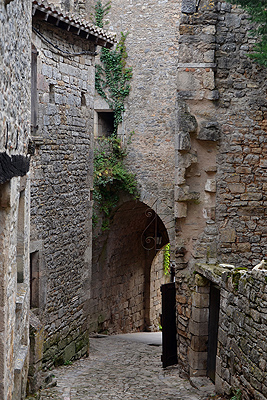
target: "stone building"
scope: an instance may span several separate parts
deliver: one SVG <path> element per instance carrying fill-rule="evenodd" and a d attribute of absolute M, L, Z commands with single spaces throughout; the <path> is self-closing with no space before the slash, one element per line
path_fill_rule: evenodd
<path fill-rule="evenodd" d="M 43 353 L 32 355 L 36 373 L 41 356 L 43 367 L 48 368 L 88 353 L 87 315 L 84 306 L 90 292 L 91 268 L 91 250 L 92 230 L 91 226 L 92 208 L 93 125 L 94 81 L 94 61 L 96 45 L 112 47 L 115 37 L 94 26 L 74 13 L 66 10 L 66 3 L 52 5 L 40 0 L 33 0 L 32 70 L 32 123 L 34 128 L 33 137 L 36 148 L 32 163 L 31 202 L 31 237 L 30 248 L 31 270 L 31 310 L 39 320 L 44 329 L 36 322 L 37 328 L 32 327 L 44 341 Z"/>
<path fill-rule="evenodd" d="M 30 190 L 29 181 L 29 167 L 30 161 L 28 155 L 30 128 L 30 48 L 29 48 L 31 29 L 30 19 L 31 7 L 30 1 L 9 0 L 0 0 L 0 7 L 0 130 L 0 244 L 0 358 L 0 398 L 4 400 L 19 400 L 25 395 L 28 369 L 29 335 L 29 201 Z"/>
<path fill-rule="evenodd" d="M 31 352 L 30 386 L 38 387 L 38 371 L 42 366 L 46 368 L 88 353 L 88 331 L 105 330 L 111 332 L 152 329 L 157 325 L 157 314 L 151 313 L 152 294 L 156 296 L 162 247 L 170 241 L 172 262 L 176 269 L 176 301 L 179 362 L 191 377 L 210 376 L 220 393 L 228 393 L 239 388 L 245 400 L 267 398 L 266 321 L 267 298 L 265 253 L 266 249 L 266 72 L 247 56 L 256 40 L 248 32 L 251 25 L 245 12 L 226 3 L 209 0 L 156 1 L 112 0 L 109 15 L 109 29 L 114 32 L 129 32 L 127 38 L 128 64 L 133 66 L 132 85 L 119 135 L 125 144 L 131 136 L 126 163 L 129 169 L 136 174 L 140 195 L 137 201 L 123 195 L 111 218 L 110 231 L 101 233 L 97 228 L 94 233 L 92 262 L 92 177 L 93 141 L 110 122 L 110 109 L 94 92 L 94 61 L 96 44 L 111 47 L 114 43 L 113 36 L 87 22 L 95 4 L 94 0 L 54 0 L 52 5 L 44 0 L 32 0 L 33 32 L 30 40 L 30 2 L 0 0 L 1 68 L 4 72 L 0 82 L 0 108 L 2 129 L 0 147 L 0 243 L 2 276 L 0 317 L 1 341 L 0 397 L 18 399 L 25 394 L 25 376 L 28 364 L 28 328 L 30 314 Z M 28 147 L 30 106 L 32 131 L 35 153 L 31 163 L 31 238 L 29 246 L 29 168 Z M 30 65 L 31 69 L 31 107 L 30 102 Z"/>
<path fill-rule="evenodd" d="M 266 71 L 250 60 L 248 54 L 256 40 L 247 33 L 251 26 L 247 16 L 241 9 L 233 8 L 227 3 L 200 2 L 197 8 L 194 2 L 183 1 L 181 10 L 180 37 L 178 72 L 177 160 L 178 176 L 175 194 L 177 239 L 176 246 L 176 273 L 179 346 L 179 360 L 192 376 L 202 376 L 208 374 L 215 382 L 218 391 L 225 393 L 240 388 L 243 398 L 266 398 L 266 361 L 265 344 L 261 333 L 266 329 L 266 264 L 261 263 L 261 268 L 251 269 L 266 256 L 266 131 L 265 124 L 266 102 Z"/>
<path fill-rule="evenodd" d="M 206 0 L 196 1 L 145 1 L 141 2 L 113 0 L 108 18 L 111 30 L 129 32 L 127 39 L 128 64 L 133 66 L 132 87 L 120 133 L 123 140 L 134 130 L 127 160 L 129 168 L 136 173 L 144 209 L 137 217 L 134 204 L 127 203 L 125 198 L 114 217 L 114 228 L 130 240 L 114 239 L 112 229 L 109 236 L 98 236 L 94 245 L 96 274 L 98 281 L 105 273 L 104 265 L 109 265 L 109 282 L 119 275 L 110 268 L 114 262 L 118 270 L 125 264 L 124 255 L 140 266 L 145 256 L 138 252 L 140 259 L 136 258 L 130 242 L 143 233 L 128 218 L 145 223 L 143 217 L 147 206 L 151 207 L 160 219 L 171 243 L 172 259 L 176 268 L 176 286 L 178 349 L 179 361 L 191 376 L 209 376 L 215 381 L 218 391 L 225 393 L 240 388 L 245 399 L 266 399 L 266 361 L 265 344 L 262 333 L 266 328 L 266 264 L 262 263 L 261 269 L 252 270 L 266 255 L 266 95 L 266 72 L 247 56 L 256 40 L 248 34 L 251 24 L 243 11 L 226 3 Z M 130 299 L 122 296 L 123 290 L 116 287 L 115 304 L 125 304 L 125 310 L 129 309 Z M 97 105 L 96 113 L 107 111 L 104 106 Z M 126 280 L 129 286 L 133 275 L 132 269 Z M 120 212 L 125 212 L 127 206 L 128 216 L 119 218 Z M 120 295 L 127 302 L 120 302 Z"/>
<path fill-rule="evenodd" d="M 137 202 L 127 198 L 122 198 L 119 206 L 114 212 L 114 222 L 109 231 L 102 234 L 96 229 L 94 233 L 93 248 L 93 268 L 91 297 L 88 302 L 89 330 L 99 328 L 111 332 L 149 329 L 159 329 L 159 310 L 155 315 L 152 305 L 152 287 L 157 285 L 153 273 L 152 266 L 162 271 L 162 249 L 166 243 L 171 242 L 173 252 L 175 243 L 174 208 L 174 184 L 175 174 L 174 145 L 176 105 L 176 72 L 178 41 L 176 33 L 179 16 L 176 2 L 169 2 L 163 6 L 160 2 L 150 1 L 140 2 L 112 0 L 108 18 L 110 31 L 128 33 L 126 44 L 128 56 L 127 65 L 133 67 L 133 77 L 131 81 L 131 90 L 126 102 L 126 110 L 123 117 L 123 122 L 119 128 L 119 136 L 125 145 L 131 135 L 131 143 L 127 145 L 128 154 L 126 163 L 130 171 L 136 174 L 140 196 Z M 100 137 L 102 127 L 111 110 L 100 97 L 96 95 L 95 104 L 95 135 Z M 146 246 L 143 241 L 151 234 L 155 242 L 162 236 L 161 244 Z M 89 13 L 95 1 L 87 11 Z"/>

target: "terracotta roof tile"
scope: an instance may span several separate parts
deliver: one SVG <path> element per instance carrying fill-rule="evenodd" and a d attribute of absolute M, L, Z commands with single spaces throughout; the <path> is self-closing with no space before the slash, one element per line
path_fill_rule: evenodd
<path fill-rule="evenodd" d="M 36 10 L 40 11 L 46 15 L 48 20 L 49 16 L 56 18 L 59 21 L 61 21 L 68 25 L 76 28 L 86 33 L 88 37 L 91 35 L 100 40 L 100 46 L 102 41 L 107 42 L 110 48 L 116 41 L 116 35 L 101 28 L 100 28 L 89 22 L 79 15 L 74 13 L 67 12 L 63 13 L 61 9 L 53 4 L 48 2 L 47 0 L 32 0 L 33 15 L 35 15 Z"/>

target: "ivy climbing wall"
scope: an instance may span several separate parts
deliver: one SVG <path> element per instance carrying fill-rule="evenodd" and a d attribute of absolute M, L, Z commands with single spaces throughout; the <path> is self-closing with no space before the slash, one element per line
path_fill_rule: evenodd
<path fill-rule="evenodd" d="M 176 1 L 168 2 L 152 1 L 148 0 L 138 3 L 131 1 L 112 0 L 109 14 L 105 17 L 109 22 L 109 30 L 116 32 L 120 37 L 119 32 L 129 33 L 126 40 L 126 47 L 128 55 L 127 65 L 133 67 L 130 93 L 125 103 L 126 110 L 123 117 L 123 122 L 119 130 L 119 135 L 125 143 L 132 132 L 131 143 L 128 147 L 129 152 L 126 162 L 130 170 L 136 174 L 141 190 L 144 189 L 158 198 L 171 209 L 173 209 L 174 167 L 174 144 L 176 88 L 177 37 L 178 13 L 178 5 Z"/>

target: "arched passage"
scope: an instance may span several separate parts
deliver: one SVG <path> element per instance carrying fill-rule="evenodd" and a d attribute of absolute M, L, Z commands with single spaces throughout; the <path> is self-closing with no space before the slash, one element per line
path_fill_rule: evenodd
<path fill-rule="evenodd" d="M 118 208 L 114 214 L 108 231 L 94 239 L 93 248 L 93 265 L 90 298 L 88 302 L 89 331 L 127 332 L 149 330 L 151 325 L 150 316 L 151 266 L 154 259 L 161 248 L 169 242 L 168 233 L 162 221 L 154 210 L 150 209 L 145 203 L 138 201 L 127 201 Z"/>

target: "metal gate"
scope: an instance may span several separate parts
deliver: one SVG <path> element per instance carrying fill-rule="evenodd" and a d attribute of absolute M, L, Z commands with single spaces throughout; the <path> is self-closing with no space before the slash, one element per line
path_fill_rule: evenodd
<path fill-rule="evenodd" d="M 211 283 L 210 290 L 210 301 L 209 316 L 208 339 L 208 347 L 207 370 L 207 374 L 210 379 L 215 382 L 216 358 L 217 351 L 218 329 L 219 316 L 220 304 L 220 292 L 219 288 L 215 285 Z"/>
<path fill-rule="evenodd" d="M 171 282 L 161 286 L 162 300 L 162 358 L 163 368 L 166 368 L 168 366 L 173 365 L 178 363 L 177 356 L 177 345 L 176 332 L 177 334 L 176 325 L 176 300 L 175 283 Z"/>

